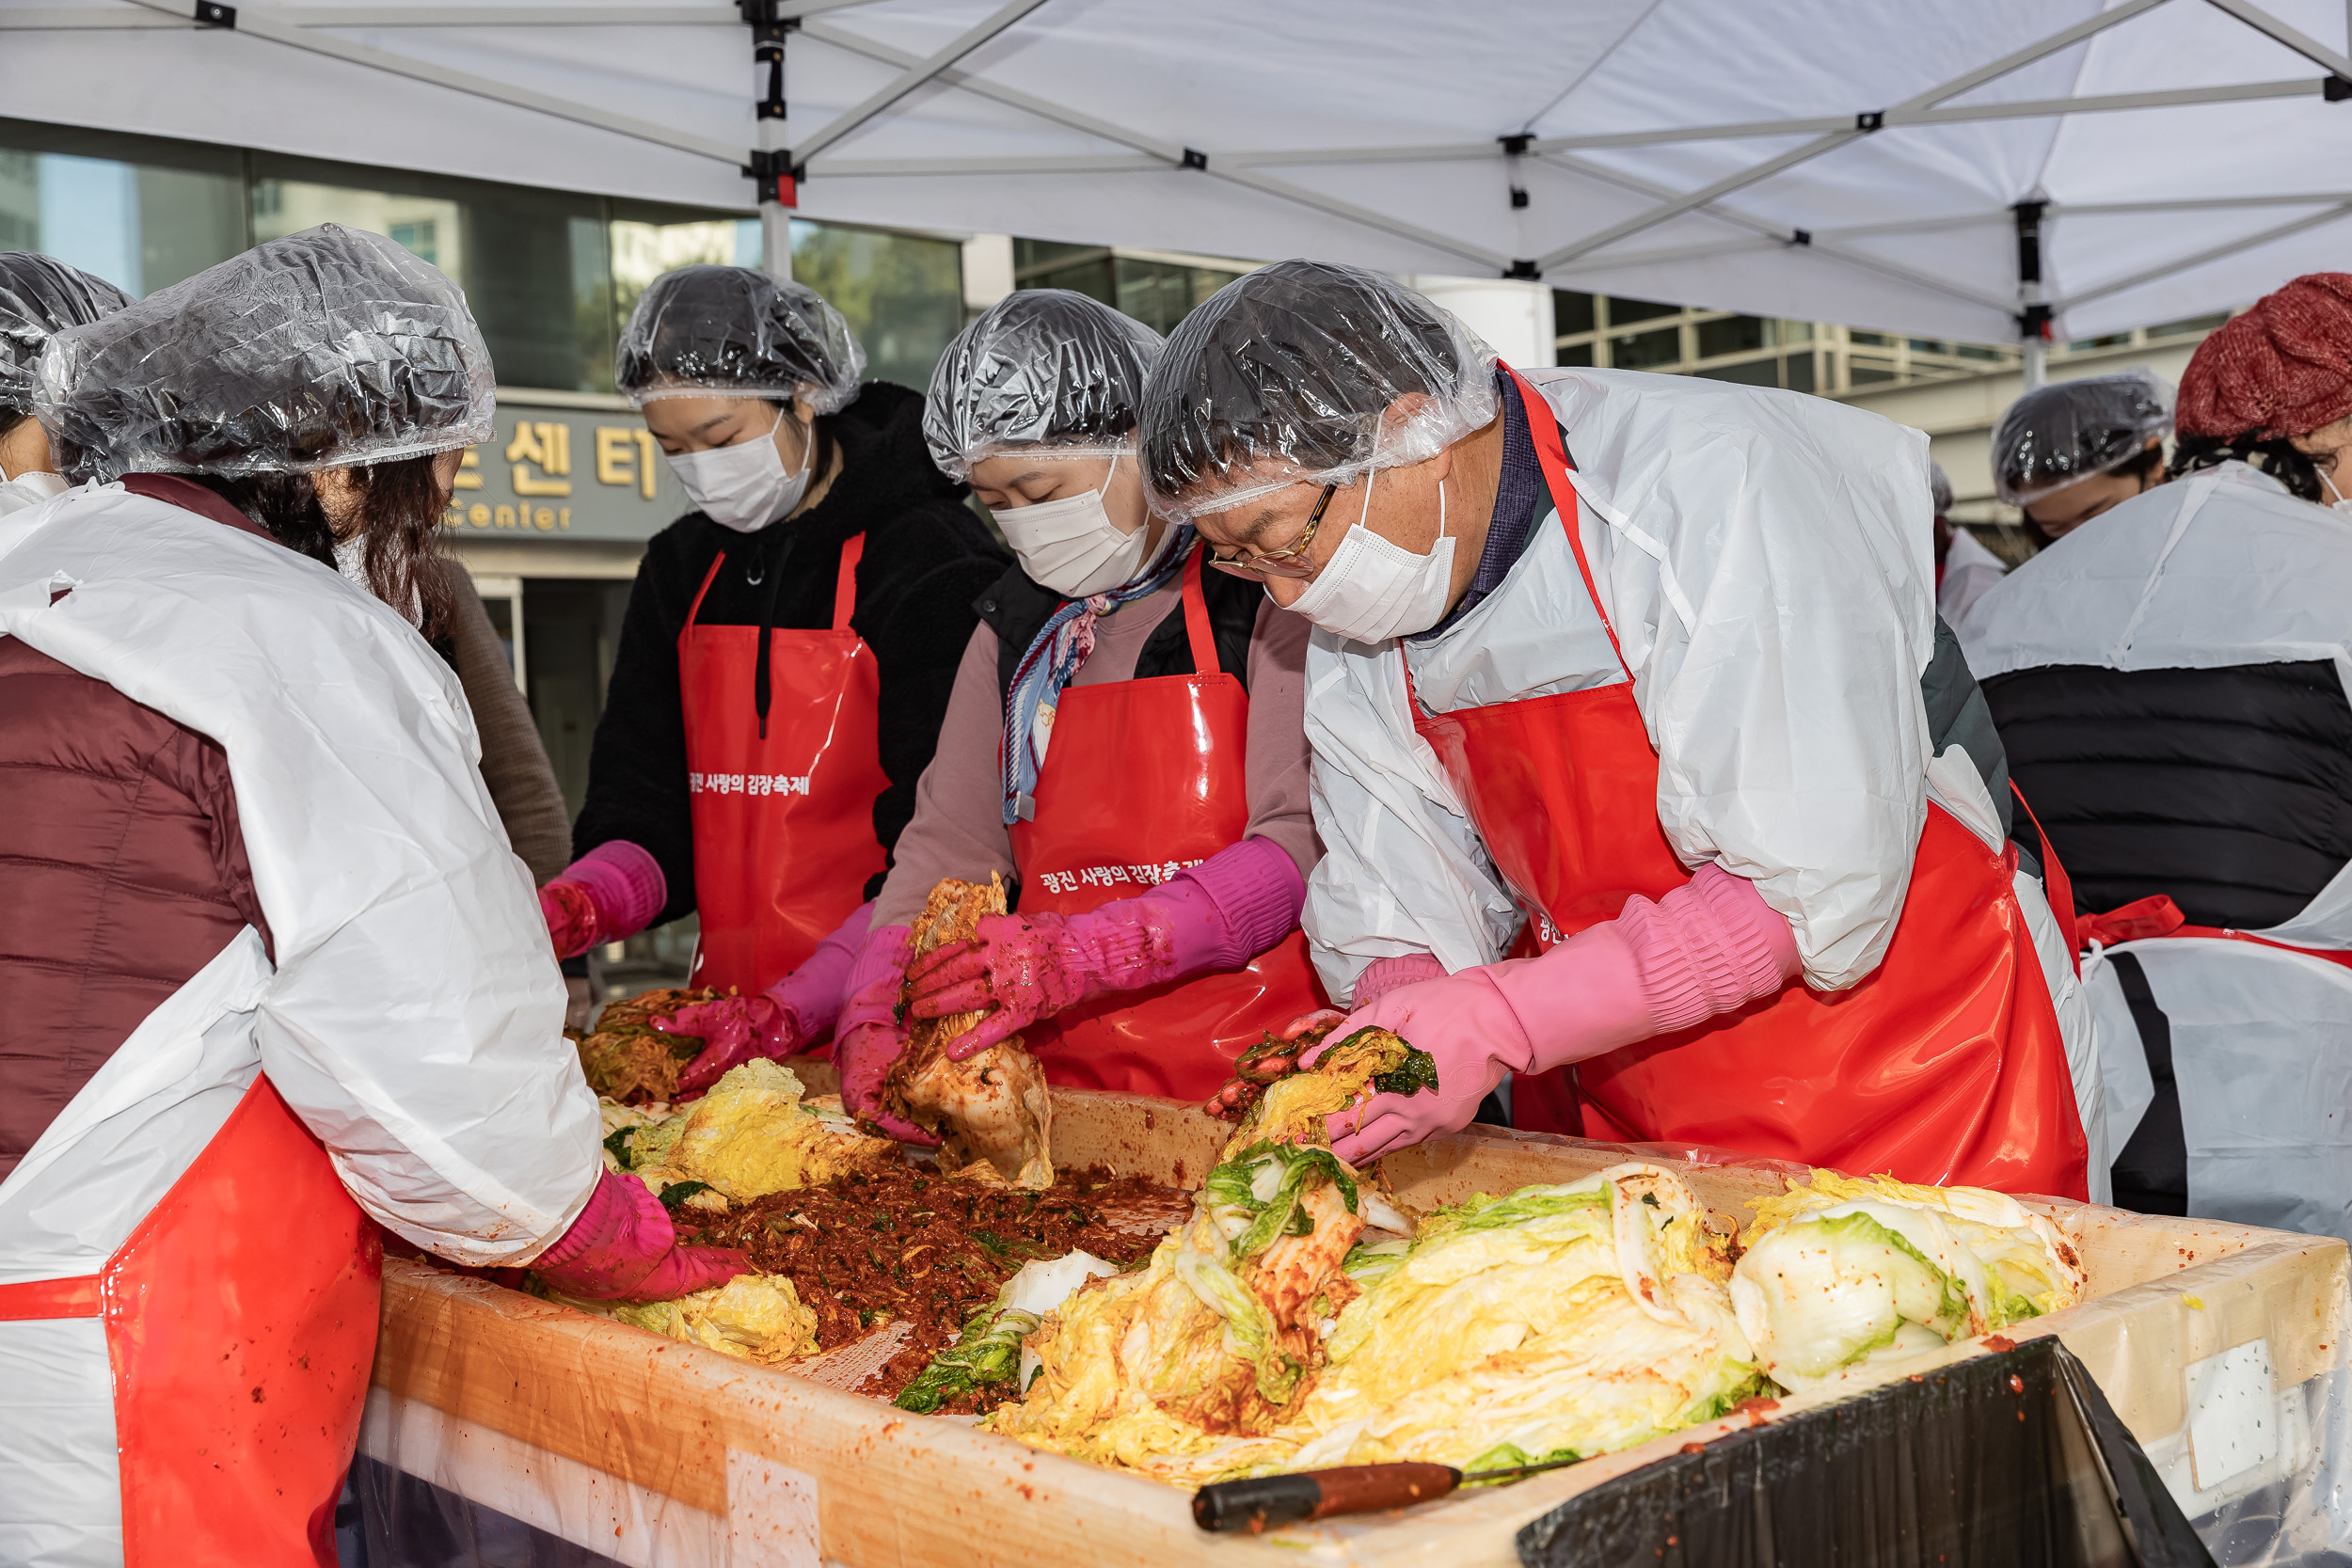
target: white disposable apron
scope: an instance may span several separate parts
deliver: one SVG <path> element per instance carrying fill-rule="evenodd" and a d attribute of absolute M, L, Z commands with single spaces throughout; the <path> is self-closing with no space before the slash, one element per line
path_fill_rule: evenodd
<path fill-rule="evenodd" d="M 2156 1097 L 2151 1044 L 2161 1066 L 2167 1044 L 2186 1150 L 2187 1213 L 2195 1216 L 2352 1239 L 2352 967 L 2296 948 L 2352 952 L 2352 865 L 2345 866 L 2293 920 L 2247 934 L 2262 941 L 2194 936 L 2160 937 L 2090 947 L 2081 977 L 2098 1021 L 2110 1148 L 2121 1154 Z M 2114 957 L 2135 958 L 2169 1026 L 2169 1042 L 2145 1041 L 2125 997 Z"/>
<path fill-rule="evenodd" d="M 2352 971 L 2324 955 L 2352 951 L 2352 867 L 2344 868 L 2292 919 L 2242 940 L 2195 932 L 2154 938 L 2109 926 L 2120 941 L 2091 944 L 2081 965 L 2082 985 L 2095 1015 L 2110 1149 L 2122 1156 L 2156 1097 L 2154 1067 L 2169 1067 L 2178 1092 L 2190 1215 L 2352 1238 Z M 1991 589 L 1959 630 L 1972 668 L 1981 681 L 2050 665 L 2090 665 L 2122 671 L 2231 668 L 2279 660 L 2329 659 L 2352 693 L 2352 643 L 2343 608 L 2352 578 L 2340 519 L 2287 495 L 2277 483 L 2239 464 L 2226 464 L 2126 501 Z M 2114 958 L 2136 958 L 2169 1037 L 2143 1041 Z"/>
<path fill-rule="evenodd" d="M 215 741 L 227 754 L 256 894 L 272 931 L 275 970 L 257 933 L 245 930 L 133 1031 L 0 1186 L 0 1563 L 282 1562 L 317 1557 L 319 1455 L 355 1430 L 368 1354 L 341 1331 L 373 1326 L 374 1307 L 357 1205 L 413 1242 L 468 1264 L 523 1263 L 579 1213 L 598 1176 L 596 1107 L 558 1032 L 564 998 L 526 871 L 508 847 L 478 770 L 475 736 L 454 679 L 405 623 L 328 570 L 206 514 L 120 488 L 87 487 L 0 519 L 0 630 Z M 210 1368 L 173 1354 L 224 1322 L 263 1325 Z M 238 1368 L 237 1355 L 293 1347 L 221 1400 L 194 1373 Z M 213 1433 L 226 1432 L 238 1482 L 197 1472 L 224 1452 Z M 341 1266 L 312 1269 L 308 1247 L 341 1244 Z M 243 1527 L 238 1546 L 217 1549 L 205 1532 Z M 279 1252 L 258 1266 L 246 1255 L 255 1237 Z M 247 1485 L 289 1499 L 246 1507 Z M 156 1379 L 119 1376 L 142 1364 L 164 1369 Z"/>

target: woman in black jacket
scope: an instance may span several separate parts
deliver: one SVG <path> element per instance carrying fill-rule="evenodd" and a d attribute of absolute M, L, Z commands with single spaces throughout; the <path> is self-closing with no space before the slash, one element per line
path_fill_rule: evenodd
<path fill-rule="evenodd" d="M 798 968 L 845 922 L 858 932 L 931 754 L 978 594 L 1005 569 L 1006 558 L 930 460 L 921 433 L 922 395 L 888 383 L 859 384 L 865 356 L 837 312 L 813 291 L 749 269 L 696 265 L 663 275 L 644 293 L 621 340 L 616 374 L 699 507 L 653 538 L 637 576 L 592 753 L 588 794 L 574 832 L 575 863 L 542 892 L 557 949 L 567 957 L 699 909 L 703 933 L 692 983 L 739 993 L 707 1027 L 774 1029 L 790 1019 L 789 1000 L 758 994 Z"/>

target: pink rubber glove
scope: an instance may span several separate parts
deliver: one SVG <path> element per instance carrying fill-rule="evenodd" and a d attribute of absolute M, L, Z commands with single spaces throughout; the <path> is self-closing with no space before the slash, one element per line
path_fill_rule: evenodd
<path fill-rule="evenodd" d="M 1360 1008 L 1371 1006 L 1388 992 L 1406 984 L 1445 977 L 1448 972 L 1440 961 L 1429 953 L 1414 953 L 1373 960 L 1359 975 L 1353 991 L 1353 1006 Z"/>
<path fill-rule="evenodd" d="M 908 926 L 891 926 L 871 930 L 859 951 L 850 976 L 837 1024 L 834 1061 L 840 1072 L 844 1108 L 901 1142 L 936 1147 L 938 1138 L 883 1108 L 882 1095 L 885 1073 L 908 1045 L 908 1033 L 898 1015 L 912 933 Z"/>
<path fill-rule="evenodd" d="M 756 1056 L 775 1060 L 804 1051 L 834 1030 L 849 975 L 870 923 L 871 902 L 861 906 L 798 968 L 756 997 L 726 997 L 690 1006 L 675 1014 L 653 1020 L 652 1026 L 663 1032 L 703 1037 L 705 1048 L 680 1074 L 678 1087 L 680 1098 L 707 1091 L 726 1071 Z"/>
<path fill-rule="evenodd" d="M 751 1268 L 746 1256 L 739 1250 L 678 1246 L 673 1223 L 656 1196 L 637 1179 L 606 1169 L 581 1213 L 565 1232 L 530 1265 L 556 1291 L 585 1299 L 667 1300 L 722 1284 Z"/>
<path fill-rule="evenodd" d="M 726 996 L 691 1005 L 650 1022 L 660 1032 L 701 1038 L 704 1048 L 679 1074 L 676 1099 L 683 1100 L 706 1092 L 727 1071 L 756 1056 L 776 1060 L 795 1053 L 801 1043 L 796 1020 L 765 993 L 755 997 Z"/>
<path fill-rule="evenodd" d="M 645 928 L 667 902 L 666 879 L 651 853 L 627 840 L 611 840 L 590 850 L 539 890 L 541 906 L 559 958 L 569 958 L 600 944 L 620 941 Z"/>
<path fill-rule="evenodd" d="M 561 959 L 575 957 L 595 945 L 598 927 L 596 903 L 584 885 L 557 879 L 543 885 L 538 891 L 543 917 L 548 926 L 557 957 Z"/>
<path fill-rule="evenodd" d="M 1101 996 L 1239 968 L 1280 940 L 1296 925 L 1305 881 L 1287 851 L 1266 839 L 1245 839 L 1142 895 L 1072 915 L 1041 912 L 982 917 L 972 941 L 946 944 L 912 961 L 908 1016 L 930 1019 L 992 1009 L 989 1017 L 949 1045 L 950 1058 L 963 1060 L 1045 1017 Z"/>
<path fill-rule="evenodd" d="M 1794 939 L 1786 920 L 1764 904 L 1753 884 L 1709 864 L 1657 903 L 1635 896 L 1613 921 L 1588 928 L 1536 958 L 1502 962 L 1397 987 L 1356 1011 L 1326 1039 L 1327 1046 L 1370 1024 L 1391 1029 L 1437 1059 L 1438 1086 L 1435 1093 L 1375 1095 L 1354 1112 L 1332 1118 L 1333 1150 L 1353 1165 L 1466 1125 L 1506 1073 L 1549 1070 L 1727 1012 L 1781 990 L 1799 967 Z"/>

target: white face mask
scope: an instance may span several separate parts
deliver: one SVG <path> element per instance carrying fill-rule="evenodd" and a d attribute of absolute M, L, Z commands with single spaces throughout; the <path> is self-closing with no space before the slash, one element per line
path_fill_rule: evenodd
<path fill-rule="evenodd" d="M 2317 471 L 2330 493 L 2336 497 L 2329 509 L 2352 516 L 2352 499 L 2347 499 L 2334 483 L 2328 467 L 2318 467 Z"/>
<path fill-rule="evenodd" d="M 1037 582 L 1069 598 L 1080 598 L 1115 589 L 1131 580 L 1143 566 L 1148 526 L 1123 531 L 1109 518 L 1104 502 L 1111 475 L 1116 473 L 1119 459 L 1116 454 L 1100 490 L 1049 501 L 996 511 L 993 515 L 1025 572 Z"/>
<path fill-rule="evenodd" d="M 1445 498 L 1443 482 L 1439 481 L 1440 535 L 1429 554 L 1416 555 L 1373 531 L 1366 521 L 1375 472 L 1368 482 L 1363 515 L 1290 609 L 1321 628 L 1356 642 L 1376 642 L 1426 630 L 1443 617 L 1450 594 L 1455 538 L 1445 533 Z"/>
<path fill-rule="evenodd" d="M 787 473 L 773 436 L 785 415 L 780 405 L 775 424 L 763 435 L 722 448 L 668 455 L 669 464 L 688 495 L 712 521 L 739 532 L 755 532 L 797 508 L 808 486 L 814 442 L 803 437 L 803 461 L 798 473 Z"/>

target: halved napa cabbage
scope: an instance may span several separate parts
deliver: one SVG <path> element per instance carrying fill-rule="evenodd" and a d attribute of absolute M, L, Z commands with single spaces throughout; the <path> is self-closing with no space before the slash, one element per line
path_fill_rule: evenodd
<path fill-rule="evenodd" d="M 1414 1238 L 1380 1240 L 1353 1249 L 1295 1320 L 1319 1337 L 1286 1401 L 1263 1400 L 1260 1421 L 1207 1420 L 1180 1376 L 1171 1394 L 1152 1395 L 1151 1369 L 1169 1358 L 1188 1368 L 1203 1362 L 1202 1323 L 1181 1299 L 1172 1312 L 1150 1275 L 1193 1248 L 1204 1276 L 1216 1237 L 1253 1237 L 1301 1167 L 1313 1166 L 1295 1212 L 1343 1208 L 1341 1183 L 1303 1148 L 1276 1157 L 1262 1144 L 1219 1169 L 1186 1232 L 1164 1244 L 1148 1275 L 1104 1281 L 1082 1291 L 1032 1338 L 1045 1368 L 1025 1404 L 997 1412 L 995 1431 L 1189 1485 L 1224 1476 L 1399 1459 L 1431 1460 L 1468 1468 L 1483 1457 L 1607 1452 L 1715 1415 L 1759 1386 L 1724 1284 L 1730 1264 L 1695 1199 L 1668 1171 L 1631 1163 L 1573 1183 L 1478 1197 L 1428 1217 Z M 1223 1273 L 1254 1300 L 1289 1301 L 1260 1265 Z M 1299 1343 L 1294 1325 L 1268 1312 L 1276 1341 L 1288 1352 Z M 1224 1354 L 1247 1341 L 1229 1325 Z M 1279 1233 L 1266 1255 L 1293 1242 Z"/>
<path fill-rule="evenodd" d="M 656 1193 L 678 1182 L 699 1181 L 724 1199 L 739 1201 L 821 1183 L 892 1148 L 888 1141 L 860 1133 L 846 1118 L 803 1105 L 803 1087 L 790 1069 L 756 1057 L 728 1071 L 703 1099 L 657 1120 L 615 1105 L 608 1111 L 607 1163 L 636 1176 Z"/>
<path fill-rule="evenodd" d="M 1731 1287 L 1740 1319 L 1767 1371 L 1787 1388 L 1811 1387 L 1859 1366 L 1883 1362 L 2069 1307 L 2081 1299 L 2085 1277 L 2078 1258 L 2056 1227 L 2006 1195 L 1967 1187 L 1942 1188 L 1816 1170 L 1808 1184 L 1752 1204 L 1758 1215 Z"/>
<path fill-rule="evenodd" d="M 1786 1388 L 1806 1388 L 1883 1349 L 1906 1353 L 1946 1345 L 1968 1327 L 1969 1303 L 1961 1283 L 1872 1214 L 1857 1211 L 1831 1217 L 1808 1215 L 1762 1237 L 1740 1261 L 1730 1287 L 1737 1316 L 1765 1371 Z"/>
<path fill-rule="evenodd" d="M 1428 1217 L 1411 1243 L 1380 1243 L 1349 1261 L 1363 1294 L 1341 1312 L 1328 1344 L 1329 1361 L 1295 1417 L 1272 1434 L 1274 1442 L 1238 1459 L 1246 1467 L 1292 1469 L 1412 1458 L 1465 1467 L 1503 1447 L 1528 1454 L 1608 1452 L 1708 1418 L 1756 1390 L 1755 1366 L 1723 1285 L 1730 1265 L 1695 1196 L 1669 1171 L 1634 1162 L 1565 1185 L 1529 1187 L 1499 1198 L 1483 1196 Z"/>
<path fill-rule="evenodd" d="M 1434 1060 L 1391 1031 L 1366 1026 L 1324 1050 L 1313 1068 L 1274 1081 L 1245 1117 L 1242 1125 L 1227 1145 L 1225 1158 L 1254 1143 L 1276 1142 L 1328 1147 L 1327 1120 L 1366 1099 L 1375 1090 L 1393 1086 L 1397 1092 L 1410 1093 L 1435 1089 L 1438 1085 Z"/>
<path fill-rule="evenodd" d="M 801 1303 L 787 1275 L 738 1275 L 723 1285 L 667 1301 L 638 1305 L 585 1301 L 551 1293 L 548 1299 L 740 1359 L 765 1364 L 782 1364 L 818 1354 L 815 1312 Z"/>
<path fill-rule="evenodd" d="M 1142 1273 L 1091 1281 L 1046 1317 L 1025 1345 L 1039 1366 L 1022 1404 L 999 1408 L 988 1420 L 994 1431 L 1078 1457 L 1173 1477 L 1237 1437 L 1264 1433 L 1294 1407 L 1323 1357 L 1323 1338 L 1333 1316 L 1358 1291 L 1341 1266 L 1364 1227 L 1365 1184 L 1327 1148 L 1262 1139 L 1232 1152 L 1208 1177 L 1185 1225 L 1164 1240 Z"/>

